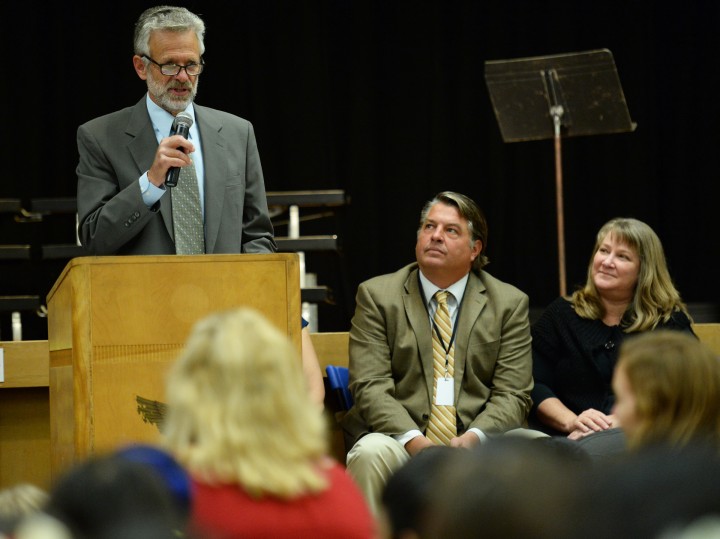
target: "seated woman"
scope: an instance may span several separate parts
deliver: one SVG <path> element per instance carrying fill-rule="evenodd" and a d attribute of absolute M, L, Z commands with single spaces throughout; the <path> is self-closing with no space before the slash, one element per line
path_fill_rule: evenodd
<path fill-rule="evenodd" d="M 586 284 L 569 298 L 559 297 L 550 304 L 532 328 L 533 370 L 535 385 L 532 394 L 531 426 L 552 435 L 565 435 L 574 441 L 591 434 L 616 427 L 611 411 L 614 401 L 611 384 L 620 344 L 629 335 L 665 328 L 692 333 L 690 317 L 669 275 L 661 242 L 655 233 L 647 224 L 632 218 L 616 218 L 606 223 L 599 231 L 588 269 Z"/>
<path fill-rule="evenodd" d="M 302 372 L 300 359 L 290 340 L 255 310 L 245 308 L 210 315 L 195 325 L 183 353 L 170 370 L 166 388 L 168 410 L 163 430 L 167 445 L 191 476 L 193 497 L 190 521 L 197 535 L 227 539 L 263 537 L 331 537 L 367 538 L 375 536 L 375 527 L 362 495 L 342 466 L 327 456 L 327 433 L 322 409 L 311 399 Z"/>
<path fill-rule="evenodd" d="M 720 451 L 720 361 L 708 347 L 695 338 L 675 332 L 659 331 L 653 334 L 644 335 L 623 344 L 613 380 L 613 387 L 617 398 L 612 412 L 622 426 L 630 449 L 637 449 L 655 445 L 663 445 L 680 449 L 692 443 L 708 444 Z"/>

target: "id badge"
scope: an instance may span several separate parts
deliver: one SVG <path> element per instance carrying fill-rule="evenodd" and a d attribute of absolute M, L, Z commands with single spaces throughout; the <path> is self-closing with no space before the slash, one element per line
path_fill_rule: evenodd
<path fill-rule="evenodd" d="M 454 397 L 454 379 L 450 377 L 442 377 L 437 380 L 436 405 L 447 405 L 452 406 Z"/>

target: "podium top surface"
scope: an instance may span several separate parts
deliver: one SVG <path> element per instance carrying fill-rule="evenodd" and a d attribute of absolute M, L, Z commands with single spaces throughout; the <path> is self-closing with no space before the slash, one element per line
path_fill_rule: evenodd
<path fill-rule="evenodd" d="M 551 106 L 562 105 L 562 137 L 616 133 L 633 131 L 636 126 L 631 120 L 612 54 L 608 49 L 591 51 L 485 62 L 485 77 L 494 110 L 504 142 L 512 142 L 553 138 L 555 134 Z"/>
<path fill-rule="evenodd" d="M 121 267 L 125 265 L 148 264 L 189 264 L 215 262 L 240 262 L 263 261 L 269 262 L 278 261 L 291 262 L 299 265 L 299 256 L 295 253 L 263 253 L 261 254 L 216 254 L 194 255 L 137 255 L 115 256 L 89 256 L 73 258 L 68 262 L 54 284 L 47 296 L 48 303 L 68 275 L 74 268 L 84 266 L 115 265 Z"/>
<path fill-rule="evenodd" d="M 165 350 L 182 347 L 195 323 L 211 313 L 241 307 L 253 308 L 264 315 L 300 348 L 301 304 L 299 258 L 296 253 L 274 253 L 270 254 L 254 254 L 79 257 L 68 263 L 47 298 L 48 316 L 48 338 L 51 354 L 64 350 L 84 350 L 87 361 L 101 351 L 124 354 L 128 348 L 158 351 L 158 346 Z M 159 322 L 158 331 L 150 331 L 149 321 Z"/>

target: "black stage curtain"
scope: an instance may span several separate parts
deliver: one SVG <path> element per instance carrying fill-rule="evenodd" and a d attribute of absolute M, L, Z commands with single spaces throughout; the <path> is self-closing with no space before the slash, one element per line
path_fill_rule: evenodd
<path fill-rule="evenodd" d="M 608 48 L 612 51 L 636 132 L 563 140 L 568 290 L 583 282 L 596 231 L 609 218 L 629 215 L 650 223 L 663 241 L 674 280 L 687 302 L 718 301 L 717 268 L 720 264 L 717 185 L 718 109 L 716 66 L 720 42 L 720 4 L 713 2 L 588 2 L 566 1 L 440 2 L 373 0 L 256 0 L 230 2 L 184 2 L 207 22 L 206 62 L 197 101 L 248 118 L 255 126 L 268 190 L 345 189 L 352 201 L 332 223 L 308 222 L 303 233 L 337 233 L 344 247 L 340 257 L 309 256 L 309 270 L 318 272 L 320 282 L 334 287 L 337 305 L 321 307 L 321 330 L 347 330 L 358 282 L 412 262 L 420 206 L 438 191 L 449 189 L 469 194 L 486 210 L 490 228 L 488 271 L 527 292 L 536 310 L 546 306 L 558 293 L 553 141 L 503 144 L 484 80 L 484 61 Z M 14 3 L 5 19 L 4 144 L 5 165 L 0 197 L 75 196 L 76 128 L 83 121 L 135 103 L 145 90 L 132 68 L 132 29 L 138 14 L 153 2 L 70 2 L 43 5 Z"/>

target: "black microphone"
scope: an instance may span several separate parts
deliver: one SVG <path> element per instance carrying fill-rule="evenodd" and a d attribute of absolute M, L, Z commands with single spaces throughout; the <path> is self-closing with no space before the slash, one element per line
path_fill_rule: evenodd
<path fill-rule="evenodd" d="M 180 135 L 187 139 L 189 134 L 189 130 L 193 123 L 193 118 L 186 112 L 179 112 L 176 116 L 173 122 L 170 134 L 169 136 Z M 165 184 L 168 187 L 173 187 L 177 186 L 180 171 L 180 167 L 171 167 L 167 173 Z"/>

